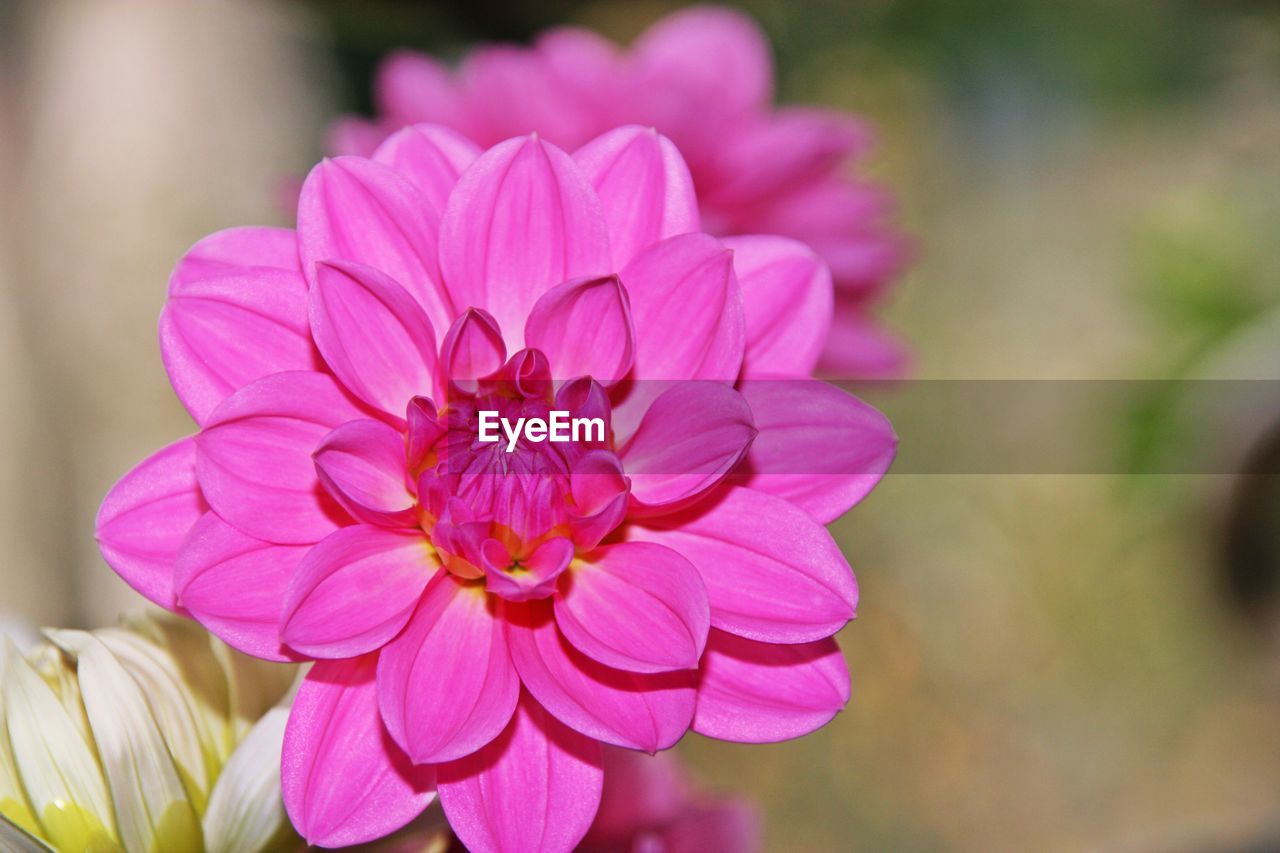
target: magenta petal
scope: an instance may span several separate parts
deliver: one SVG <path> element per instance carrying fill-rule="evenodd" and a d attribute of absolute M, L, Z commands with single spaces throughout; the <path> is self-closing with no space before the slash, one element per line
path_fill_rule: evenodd
<path fill-rule="evenodd" d="M 545 598 L 555 591 L 557 580 L 567 567 L 574 555 L 574 543 L 567 538 L 555 537 L 543 542 L 513 570 L 514 561 L 503 545 L 494 539 L 487 540 L 481 548 L 486 580 L 486 590 L 510 601 L 523 601 L 535 598 Z"/>
<path fill-rule="evenodd" d="M 326 847 L 342 847 L 371 841 L 397 830 L 419 815 L 434 799 L 435 767 L 413 766 L 386 733 L 379 716 L 375 679 L 376 654 L 350 660 L 317 662 L 301 684 L 291 710 L 284 737 L 281 765 L 282 794 L 290 821 L 309 844 Z"/>
<path fill-rule="evenodd" d="M 716 111 L 716 116 L 700 115 L 703 120 L 726 114 L 736 115 L 762 107 L 771 99 L 773 71 L 767 40 L 756 24 L 746 14 L 724 7 L 698 6 L 665 16 L 638 37 L 631 51 L 642 83 L 657 89 L 670 98 L 670 91 L 687 94 L 687 100 Z"/>
<path fill-rule="evenodd" d="M 379 692 L 383 716 L 389 731 L 417 763 L 437 763 L 468 755 L 493 740 L 508 723 L 518 698 L 519 682 L 509 658 L 503 626 L 487 610 L 484 592 L 443 572 L 428 589 L 406 631 L 385 648 L 379 667 Z"/>
<path fill-rule="evenodd" d="M 476 754 L 438 767 L 440 800 L 451 828 L 472 853 L 559 853 L 573 850 L 588 830 L 598 808 L 603 780 L 600 745 L 561 724 L 525 693 L 509 726 L 495 741 Z"/>
<path fill-rule="evenodd" d="M 555 620 L 566 638 L 583 654 L 614 668 L 638 672 L 658 672 L 696 667 L 703 651 L 709 626 L 709 609 L 705 587 L 695 567 L 675 551 L 651 543 L 629 542 L 605 546 L 575 563 L 554 602 Z"/>
<path fill-rule="evenodd" d="M 338 530 L 313 547 L 299 564 L 285 598 L 281 619 L 281 639 L 286 645 L 308 656 L 322 658 L 347 658 L 378 649 L 397 635 L 408 621 L 423 590 L 441 567 L 422 531 L 394 531 L 368 525 L 356 525 Z"/>
<path fill-rule="evenodd" d="M 264 542 L 245 535 L 211 512 L 205 514 L 191 530 L 177 557 L 174 583 L 180 604 L 199 622 L 234 648 L 257 657 L 279 661 L 297 660 L 297 656 L 281 646 L 280 639 L 280 606 L 298 564 L 311 546 L 285 546 Z"/>
<path fill-rule="evenodd" d="M 480 155 L 480 149 L 473 143 L 455 131 L 439 125 L 419 124 L 404 128 L 388 137 L 373 155 L 373 159 L 387 165 L 418 188 L 435 211 L 443 211 L 448 198 L 460 175 Z"/>
<path fill-rule="evenodd" d="M 365 402 L 399 419 L 413 396 L 433 396 L 437 364 L 436 342 L 431 323 L 410 295 L 401 286 L 377 270 L 349 262 L 325 261 L 316 264 L 316 279 L 310 295 L 310 319 L 312 335 L 326 362 L 348 390 Z"/>
<path fill-rule="evenodd" d="M 488 744 L 505 728 L 515 708 L 519 693 L 519 681 L 510 659 L 503 624 L 489 612 L 484 591 L 443 571 L 431 582 L 404 632 L 384 648 L 378 666 L 379 703 L 388 732 L 417 764 L 437 763 L 463 757 Z"/>
<path fill-rule="evenodd" d="M 334 530 L 345 516 L 338 505 L 325 493 L 318 480 L 311 454 L 326 435 L 339 424 L 368 416 L 339 387 L 331 377 L 320 373 L 295 372 L 278 374 L 260 379 L 227 399 L 214 412 L 203 430 L 196 438 L 198 479 L 207 502 L 222 518 L 250 536 L 279 544 L 303 544 L 315 542 Z"/>
<path fill-rule="evenodd" d="M 776 645 L 763 643 L 712 630 L 703 662 L 693 729 L 702 735 L 730 741 L 755 743 L 776 742 L 805 735 L 828 723 L 845 705 L 851 695 L 848 667 L 835 641 L 829 638 L 809 643 Z"/>
<path fill-rule="evenodd" d="M 425 398 L 417 397 L 410 401 L 406 412 L 407 430 L 407 464 L 411 473 L 417 474 L 427 465 L 430 453 L 435 449 L 438 441 L 447 434 L 447 429 L 440 421 L 436 407 L 432 401 Z"/>
<path fill-rule="evenodd" d="M 609 231 L 615 269 L 620 269 L 645 248 L 668 237 L 701 230 L 697 197 L 688 168 L 674 144 L 651 128 L 628 126 L 609 131 L 575 152 L 574 158 L 593 185 L 602 203 Z"/>
<path fill-rule="evenodd" d="M 629 528 L 631 539 L 663 544 L 688 558 L 700 572 L 708 590 L 712 627 L 753 639 L 779 643 L 807 642 L 832 635 L 853 617 L 857 601 L 857 585 L 846 561 L 827 530 L 798 508 L 784 500 L 751 489 L 726 488 L 710 503 L 661 520 L 661 526 Z"/>
<path fill-rule="evenodd" d="M 377 72 L 374 89 L 379 112 L 387 116 L 396 126 L 425 121 L 434 121 L 452 125 L 456 124 L 462 108 L 451 70 L 431 57 L 407 50 L 390 53 L 382 62 Z"/>
<path fill-rule="evenodd" d="M 718 153 L 714 190 L 702 201 L 728 209 L 740 209 L 753 205 L 767 209 L 780 194 L 838 175 L 842 164 L 870 148 L 871 132 L 861 121 L 842 113 L 808 107 L 792 107 L 775 111 L 764 119 L 741 125 Z"/>
<path fill-rule="evenodd" d="M 893 379 L 902 376 L 909 366 L 911 357 L 903 342 L 878 325 L 875 319 L 854 301 L 837 298 L 832 330 L 819 366 L 822 375 L 852 380 L 867 379 Z"/>
<path fill-rule="evenodd" d="M 482 309 L 468 308 L 450 327 L 443 342 L 441 352 L 441 367 L 444 379 L 454 387 L 466 393 L 474 393 L 479 379 L 489 376 L 501 368 L 506 360 L 506 350 L 501 331 L 493 317 Z"/>
<path fill-rule="evenodd" d="M 533 696 L 561 721 L 589 737 L 620 746 L 652 752 L 673 746 L 688 729 L 692 716 L 697 672 L 685 670 L 648 674 L 613 669 L 595 661 L 575 649 L 557 628 L 548 601 L 506 606 L 511 655 L 521 679 Z"/>
<path fill-rule="evenodd" d="M 463 174 L 448 203 L 440 230 L 440 263 L 451 298 L 459 308 L 476 307 L 490 311 L 507 337 L 508 350 L 520 349 L 518 335 L 535 301 L 545 290 L 568 279 L 610 272 L 607 230 L 598 198 L 582 173 L 564 151 L 534 136 L 509 140 L 487 151 Z"/>
<path fill-rule="evenodd" d="M 164 448 L 139 464 L 114 485 L 105 498 L 97 514 L 95 535 L 104 560 L 135 590 L 152 602 L 169 610 L 177 610 L 174 585 L 174 561 L 187 534 L 206 509 L 196 478 L 196 447 L 193 438 L 186 438 Z"/>
<path fill-rule="evenodd" d="M 323 439 L 314 454 L 317 473 L 326 490 L 355 517 L 368 523 L 389 527 L 412 527 L 416 523 L 415 500 L 407 486 L 405 439 L 395 429 L 378 420 L 363 419 L 341 425 Z"/>
<path fill-rule="evenodd" d="M 746 353 L 744 357 L 744 376 L 811 376 L 831 326 L 832 308 L 832 286 L 830 273 L 823 262 L 803 244 L 786 238 L 769 236 L 739 236 L 725 239 L 724 244 L 734 251 L 734 268 L 742 291 L 746 325 Z"/>
<path fill-rule="evenodd" d="M 296 234 L 290 230 L 274 228 L 234 228 L 203 238 L 182 258 L 170 279 L 168 300 L 162 313 L 159 327 L 162 358 L 175 392 L 196 421 L 203 424 L 215 407 L 234 391 L 265 375 L 284 371 L 317 369 L 318 363 L 309 335 L 306 313 L 306 287 L 298 264 Z"/>
<path fill-rule="evenodd" d="M 615 275 L 600 278 L 576 280 L 557 285 L 542 295 L 533 307 L 524 327 L 525 345 L 541 350 L 548 358 L 552 377 L 562 380 L 590 376 L 606 386 L 621 378 L 631 369 L 635 334 L 631 319 L 628 294 Z"/>
<path fill-rule="evenodd" d="M 731 482 L 781 497 L 807 511 L 817 522 L 830 523 L 867 495 L 887 472 L 896 454 L 897 438 L 887 417 L 852 395 L 832 385 L 818 381 L 748 380 L 740 384 L 740 392 L 748 400 L 758 433 L 742 467 L 732 475 Z"/>
<path fill-rule="evenodd" d="M 338 118 L 331 123 L 325 132 L 325 150 L 331 155 L 354 155 L 362 157 L 371 157 L 386 136 L 387 129 L 382 123 L 356 116 L 346 115 Z M 302 181 L 298 180 L 295 190 L 300 191 Z M 296 209 L 297 195 L 295 191 L 294 200 Z"/>
<path fill-rule="evenodd" d="M 671 385 L 652 402 L 620 456 L 630 480 L 633 510 L 648 513 L 669 509 L 694 499 L 722 480 L 743 458 L 755 435 L 750 406 L 738 392 L 727 386 L 712 382 L 684 382 Z"/>
<path fill-rule="evenodd" d="M 403 286 L 423 308 L 434 328 L 445 328 L 455 313 L 446 293 L 439 287 L 440 277 L 436 261 L 440 214 L 415 186 L 384 164 L 362 158 L 344 156 L 321 162 L 309 173 L 301 192 L 298 211 L 298 240 L 303 272 L 312 287 L 316 282 L 316 266 L 320 261 L 347 260 L 375 268 Z"/>
<path fill-rule="evenodd" d="M 637 336 L 634 377 L 638 379 L 737 379 L 741 367 L 745 342 L 744 319 L 741 295 L 733 270 L 732 253 L 716 239 L 700 233 L 673 237 L 646 249 L 621 270 L 621 279 L 631 299 L 632 316 Z"/>
<path fill-rule="evenodd" d="M 672 751 L 649 755 L 632 750 L 606 746 L 602 752 L 605 778 L 600 807 L 585 842 L 587 849 L 608 849 L 629 844 L 640 832 L 651 832 L 670 824 L 688 810 L 692 800 L 690 787 L 676 753 Z M 739 853 L 728 848 L 725 853 Z"/>

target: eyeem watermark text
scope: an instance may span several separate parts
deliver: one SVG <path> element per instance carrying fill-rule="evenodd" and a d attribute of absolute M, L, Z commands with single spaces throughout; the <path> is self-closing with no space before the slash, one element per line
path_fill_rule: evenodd
<path fill-rule="evenodd" d="M 567 410 L 551 410 L 547 419 L 536 417 L 519 417 L 514 423 L 508 418 L 500 417 L 498 411 L 482 410 L 477 413 L 479 417 L 478 436 L 481 443 L 498 443 L 502 437 L 499 433 L 499 427 L 507 439 L 505 451 L 511 453 L 521 439 L 532 443 L 551 442 L 580 442 L 603 441 L 605 436 L 605 427 L 603 418 L 571 417 Z"/>

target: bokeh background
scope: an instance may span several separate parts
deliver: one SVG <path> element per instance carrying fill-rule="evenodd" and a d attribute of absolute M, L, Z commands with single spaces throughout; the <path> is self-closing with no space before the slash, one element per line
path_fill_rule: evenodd
<path fill-rule="evenodd" d="M 1132 460 L 1178 453 L 1179 384 L 1153 384 L 1124 411 L 1075 411 L 1067 430 L 1115 465 L 1104 475 L 897 473 L 835 527 L 863 587 L 859 618 L 840 636 L 855 677 L 852 705 L 827 728 L 800 743 L 746 748 L 690 737 L 679 747 L 707 785 L 753 797 L 764 811 L 769 850 L 1266 850 L 1280 848 L 1280 620 L 1275 609 L 1280 500 L 1275 473 L 1280 452 L 1274 417 L 1223 418 L 1230 462 L 1217 475 L 1143 475 Z M 746 2 L 775 43 L 781 97 L 859 111 L 881 129 L 871 174 L 897 192 L 918 258 L 883 305 L 887 322 L 915 348 L 914 375 L 926 379 L 1280 379 L 1280 7 L 1260 0 L 826 0 Z M 523 40 L 548 24 L 582 22 L 625 41 L 675 4 L 662 2 L 198 2 L 194 0 L 0 0 L 0 551 L 0 611 L 13 633 L 38 624 L 106 624 L 138 601 L 99 560 L 91 535 L 97 504 L 112 482 L 147 452 L 191 429 L 160 367 L 155 326 L 171 264 L 200 235 L 235 223 L 288 223 L 279 200 L 322 151 L 323 126 L 340 112 L 368 110 L 370 72 L 386 49 L 407 45 L 454 57 L 475 40 Z M 951 426 L 905 410 L 902 433 L 921 441 Z M 877 390 L 891 412 L 910 388 Z"/>

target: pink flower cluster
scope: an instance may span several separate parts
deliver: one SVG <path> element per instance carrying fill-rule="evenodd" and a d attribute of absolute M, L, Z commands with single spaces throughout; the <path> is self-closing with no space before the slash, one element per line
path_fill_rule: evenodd
<path fill-rule="evenodd" d="M 832 269 L 836 293 L 833 329 L 820 367 L 824 375 L 853 379 L 893 377 L 904 369 L 907 355 L 901 344 L 877 325 L 868 309 L 903 267 L 908 255 L 906 240 L 886 224 L 894 209 L 890 195 L 854 175 L 853 168 L 872 146 L 872 135 L 867 125 L 843 113 L 806 106 L 773 107 L 773 72 L 767 41 L 751 19 L 724 7 L 695 7 L 674 13 L 652 25 L 627 50 L 588 30 L 564 27 L 543 34 L 530 49 L 502 44 L 470 51 L 455 72 L 428 56 L 407 52 L 391 55 L 380 68 L 374 93 L 380 114 L 372 121 L 350 116 L 331 128 L 329 146 L 336 153 L 369 155 L 387 134 L 416 121 L 445 124 L 485 147 L 534 131 L 561 147 L 572 149 L 623 123 L 653 126 L 676 143 L 690 169 L 700 199 L 704 230 L 717 235 L 774 234 L 795 238 L 816 250 Z"/>
<path fill-rule="evenodd" d="M 97 535 L 110 566 L 153 603 L 190 615 L 233 646 L 269 660 L 316 660 L 297 693 L 285 739 L 281 781 L 290 818 L 309 842 L 327 847 L 362 842 L 396 830 L 438 797 L 455 832 L 473 850 L 569 850 L 582 839 L 596 812 L 602 788 L 602 743 L 651 753 L 671 747 L 689 730 L 732 741 L 769 742 L 800 736 L 828 722 L 848 700 L 848 672 L 832 636 L 855 614 L 856 586 L 848 565 L 824 526 L 871 490 L 892 459 L 896 440 L 886 420 L 857 399 L 809 376 L 832 318 L 827 268 L 806 246 L 782 237 L 715 238 L 703 232 L 691 175 L 673 143 L 649 128 L 618 127 L 569 154 L 539 136 L 515 137 L 486 150 L 439 125 L 399 130 L 368 157 L 343 156 L 317 165 L 301 189 L 296 229 L 237 228 L 202 239 L 177 265 L 159 327 L 165 367 L 200 431 L 142 462 L 113 488 L 100 510 Z M 478 411 L 542 416 L 552 409 L 605 419 L 604 441 L 521 443 L 514 451 L 475 440 Z M 833 454 L 857 463 L 830 474 Z"/>

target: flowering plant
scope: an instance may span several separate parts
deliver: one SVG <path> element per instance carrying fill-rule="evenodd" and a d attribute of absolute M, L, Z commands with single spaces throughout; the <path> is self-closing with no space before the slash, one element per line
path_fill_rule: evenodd
<path fill-rule="evenodd" d="M 909 257 L 906 239 L 886 223 L 893 211 L 892 196 L 854 172 L 873 146 L 873 132 L 863 121 L 844 113 L 810 106 L 773 107 L 773 72 L 767 39 L 750 18 L 726 7 L 700 6 L 676 11 L 652 25 L 627 50 L 585 28 L 556 28 L 541 35 L 531 48 L 492 44 L 469 52 L 455 72 L 431 57 L 403 50 L 388 57 L 379 69 L 374 94 L 379 114 L 372 120 L 349 116 L 332 125 L 328 145 L 334 153 L 370 156 L 383 139 L 404 125 L 427 121 L 452 127 L 483 147 L 533 131 L 565 149 L 575 149 L 615 126 L 632 123 L 654 127 L 674 141 L 688 164 L 697 190 L 705 230 L 718 235 L 777 234 L 797 239 L 816 250 L 832 270 L 836 292 L 834 322 L 821 365 L 824 375 L 854 379 L 891 377 L 903 371 L 908 356 L 900 343 L 877 325 L 869 310 Z"/>
<path fill-rule="evenodd" d="M 155 604 L 191 615 L 234 647 L 269 660 L 316 660 L 299 689 L 283 742 L 282 791 L 293 824 L 310 843 L 333 847 L 378 838 L 414 819 L 437 794 L 453 829 L 472 850 L 570 850 L 591 825 L 602 787 L 601 743 L 651 752 L 669 748 L 689 729 L 727 740 L 764 743 L 802 735 L 828 722 L 848 700 L 848 673 L 832 635 L 853 616 L 857 589 L 846 561 L 823 526 L 867 493 L 892 460 L 895 439 L 885 419 L 856 398 L 806 377 L 816 363 L 832 313 L 829 273 L 807 247 L 783 237 L 714 238 L 702 232 L 691 176 L 673 143 L 648 128 L 618 127 L 570 154 L 537 136 L 517 137 L 485 150 L 440 126 L 411 126 L 391 136 L 370 158 L 340 157 L 317 165 L 300 192 L 297 229 L 237 228 L 201 240 L 176 267 L 159 329 L 169 379 L 201 430 L 144 461 L 110 491 L 98 516 L 98 538 L 108 563 Z M 522 439 L 512 451 L 476 440 L 479 412 L 542 417 L 554 409 L 605 421 L 604 438 L 557 444 Z"/>
<path fill-rule="evenodd" d="M 49 641 L 24 656 L 10 644 L 5 648 L 0 700 L 0 848 L 18 851 L 56 849 L 70 851 L 166 850 L 249 851 L 296 849 L 302 844 L 289 825 L 280 801 L 279 758 L 287 711 L 279 706 L 296 674 L 296 668 L 263 663 L 230 650 L 191 622 L 167 616 L 94 631 L 47 630 Z"/>

